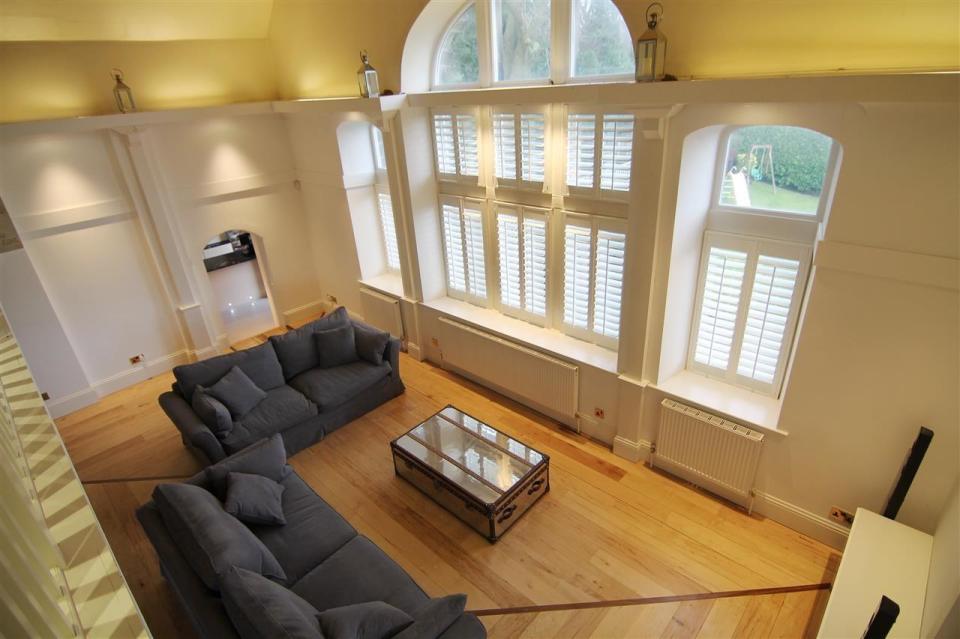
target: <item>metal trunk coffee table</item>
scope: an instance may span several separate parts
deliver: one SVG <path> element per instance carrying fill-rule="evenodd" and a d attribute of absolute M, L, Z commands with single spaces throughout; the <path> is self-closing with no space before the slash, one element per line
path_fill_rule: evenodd
<path fill-rule="evenodd" d="M 452 406 L 448 406 L 391 443 L 396 474 L 405 479 L 484 536 L 491 542 L 495 542 L 541 497 L 549 490 L 549 457 L 512 438 Z"/>

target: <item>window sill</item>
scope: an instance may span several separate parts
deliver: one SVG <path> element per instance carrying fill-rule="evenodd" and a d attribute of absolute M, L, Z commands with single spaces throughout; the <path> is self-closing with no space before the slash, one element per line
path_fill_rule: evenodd
<path fill-rule="evenodd" d="M 404 298 L 402 278 L 400 273 L 386 272 L 382 274 L 371 278 L 358 280 L 360 285 L 389 296 L 400 298 Z"/>
<path fill-rule="evenodd" d="M 556 330 L 543 328 L 502 314 L 492 309 L 478 307 L 471 304 L 447 297 L 442 297 L 424 303 L 425 307 L 495 334 L 500 337 L 543 351 L 561 358 L 609 372 L 613 374 L 617 373 L 617 352 L 567 335 Z"/>
<path fill-rule="evenodd" d="M 782 404 L 780 399 L 765 396 L 687 371 L 683 371 L 654 386 L 658 390 L 678 400 L 694 404 L 703 409 L 718 413 L 722 416 L 768 433 L 773 433 L 784 436 L 789 434 L 777 428 Z"/>

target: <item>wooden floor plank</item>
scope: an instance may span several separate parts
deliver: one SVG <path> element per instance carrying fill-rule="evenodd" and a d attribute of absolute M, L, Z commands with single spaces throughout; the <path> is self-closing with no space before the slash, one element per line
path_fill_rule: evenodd
<path fill-rule="evenodd" d="M 465 591 L 471 608 L 501 608 L 816 583 L 832 573 L 838 557 L 833 550 L 778 524 L 742 510 L 644 466 L 618 458 L 607 447 L 565 429 L 549 419 L 451 373 L 401 355 L 401 370 L 408 392 L 329 435 L 324 441 L 292 457 L 291 464 L 320 495 L 410 572 L 431 596 Z M 191 636 L 173 595 L 158 573 L 154 553 L 133 514 L 136 506 L 148 500 L 156 480 L 130 481 L 139 478 L 189 475 L 200 468 L 155 400 L 173 381 L 168 373 L 114 394 L 57 422 L 120 564 L 156 638 Z M 447 404 L 453 404 L 551 456 L 551 492 L 535 506 L 494 546 L 394 474 L 388 442 Z M 819 608 L 816 592 L 787 595 L 488 617 L 482 618 L 493 637 L 803 636 Z"/>

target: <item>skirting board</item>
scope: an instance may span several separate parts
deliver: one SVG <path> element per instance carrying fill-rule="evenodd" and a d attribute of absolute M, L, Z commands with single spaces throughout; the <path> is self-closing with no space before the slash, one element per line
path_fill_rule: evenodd
<path fill-rule="evenodd" d="M 756 490 L 754 502 L 754 511 L 782 524 L 791 529 L 813 538 L 834 548 L 842 551 L 849 535 L 849 529 L 825 517 L 769 494 Z"/>
<path fill-rule="evenodd" d="M 318 299 L 303 305 L 286 310 L 281 313 L 282 320 L 285 325 L 290 324 L 302 318 L 314 315 L 328 309 L 326 302 L 321 299 Z"/>
<path fill-rule="evenodd" d="M 614 439 L 612 449 L 615 454 L 632 462 L 648 461 L 651 446 L 651 442 L 644 440 L 634 441 L 617 435 Z"/>
<path fill-rule="evenodd" d="M 64 397 L 50 400 L 46 404 L 48 410 L 52 417 L 57 418 L 75 411 L 94 403 L 99 399 L 107 395 L 150 378 L 164 373 L 176 366 L 190 361 L 191 352 L 185 349 L 147 362 L 142 365 L 97 381 L 87 388 Z"/>
<path fill-rule="evenodd" d="M 419 345 L 408 341 L 406 344 L 407 353 L 417 361 L 424 361 L 425 357 Z"/>

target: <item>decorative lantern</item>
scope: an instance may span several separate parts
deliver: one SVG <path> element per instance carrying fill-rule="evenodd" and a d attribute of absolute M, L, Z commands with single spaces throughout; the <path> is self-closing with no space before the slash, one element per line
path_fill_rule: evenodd
<path fill-rule="evenodd" d="M 121 113 L 135 112 L 137 109 L 131 88 L 123 82 L 121 70 L 115 68 L 110 72 L 115 81 L 113 92 L 118 110 Z"/>
<path fill-rule="evenodd" d="M 663 8 L 657 1 L 648 6 L 646 11 L 648 30 L 644 32 L 638 40 L 636 54 L 636 81 L 641 82 L 658 81 L 664 78 L 664 64 L 667 39 L 657 28 L 662 18 Z"/>
<path fill-rule="evenodd" d="M 363 49 L 360 53 L 362 64 L 357 73 L 358 82 L 360 90 L 361 97 L 368 98 L 375 98 L 379 96 L 380 92 L 377 72 L 369 63 L 367 51 Z"/>

